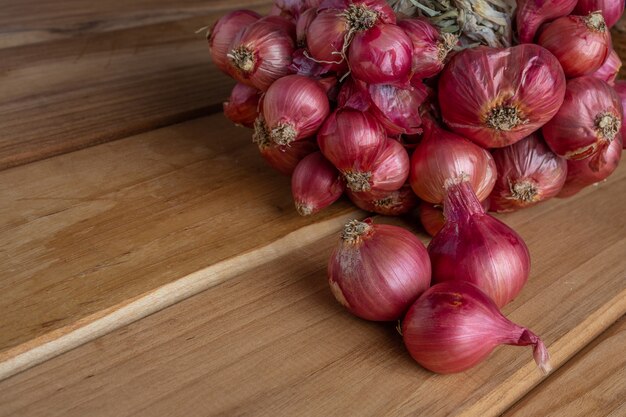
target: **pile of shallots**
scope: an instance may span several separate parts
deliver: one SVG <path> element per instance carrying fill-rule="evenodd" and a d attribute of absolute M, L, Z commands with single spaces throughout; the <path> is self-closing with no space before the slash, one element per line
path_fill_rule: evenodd
<path fill-rule="evenodd" d="M 218 20 L 208 34 L 211 58 L 220 69 L 238 82 L 224 106 L 224 114 L 236 124 L 254 129 L 252 137 L 263 158 L 279 172 L 290 176 L 296 209 L 302 215 L 313 215 L 345 195 L 360 209 L 384 215 L 402 215 L 417 209 L 422 225 L 433 238 L 427 249 L 409 230 L 368 220 L 347 223 L 329 264 L 329 282 L 336 299 L 357 316 L 374 321 L 402 320 L 402 334 L 409 352 L 423 367 L 439 373 L 459 372 L 476 365 L 499 344 L 533 345 L 535 360 L 543 370 L 549 369 L 548 354 L 542 341 L 529 330 L 510 322 L 499 309 L 515 298 L 527 281 L 530 269 L 529 251 L 520 236 L 486 211 L 506 212 L 529 207 L 553 197 L 567 197 L 607 178 L 616 168 L 621 156 L 626 82 L 614 81 L 622 63 L 613 49 L 609 30 L 623 13 L 624 0 L 520 0 L 511 18 L 514 47 L 498 48 L 469 44 L 427 18 L 397 15 L 385 0 L 276 0 L 269 17 L 247 10 L 233 11 Z"/>

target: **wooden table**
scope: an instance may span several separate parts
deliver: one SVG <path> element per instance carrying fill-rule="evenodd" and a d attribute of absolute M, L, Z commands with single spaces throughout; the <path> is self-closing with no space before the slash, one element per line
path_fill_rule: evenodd
<path fill-rule="evenodd" d="M 163 415 L 372 416 L 424 415 L 591 416 L 626 416 L 625 330 L 626 294 L 626 165 L 605 182 L 567 200 L 556 200 L 501 218 L 524 236 L 533 256 L 532 275 L 522 294 L 503 310 L 511 319 L 532 328 L 546 340 L 556 370 L 545 378 L 536 370 L 528 348 L 500 347 L 484 364 L 458 375 L 438 376 L 423 370 L 410 359 L 392 325 L 369 323 L 350 316 L 335 302 L 326 285 L 325 266 L 340 227 L 347 219 L 367 216 L 344 200 L 314 218 L 299 218 L 292 206 L 288 179 L 269 170 L 250 142 L 250 131 L 232 126 L 218 111 L 232 84 L 210 64 L 204 37 L 193 33 L 230 9 L 248 7 L 264 12 L 270 8 L 265 0 L 185 0 L 90 1 L 0 1 L 0 349 L 0 416 L 159 416 Z M 427 239 L 414 219 L 376 219 L 412 227 L 426 243 Z M 626 30 L 614 29 L 615 46 L 626 57 Z"/>

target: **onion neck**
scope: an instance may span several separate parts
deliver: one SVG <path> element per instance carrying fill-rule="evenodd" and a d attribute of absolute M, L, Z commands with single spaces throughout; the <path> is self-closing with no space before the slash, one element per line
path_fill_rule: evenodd
<path fill-rule="evenodd" d="M 236 68 L 245 73 L 251 72 L 255 68 L 256 59 L 253 51 L 247 47 L 242 45 L 234 49 L 227 55 L 231 60 Z"/>
<path fill-rule="evenodd" d="M 288 145 L 296 139 L 297 135 L 296 130 L 292 124 L 288 123 L 280 123 L 275 127 L 271 130 L 270 135 L 271 139 L 277 144 L 283 146 Z"/>
<path fill-rule="evenodd" d="M 310 205 L 303 203 L 296 203 L 296 209 L 298 213 L 302 216 L 308 216 L 312 214 L 313 213 L 313 209 Z"/>
<path fill-rule="evenodd" d="M 537 196 L 538 192 L 537 184 L 533 181 L 529 179 L 524 179 L 513 182 L 509 179 L 509 187 L 511 195 L 509 198 L 520 202 L 526 203 L 530 203 L 534 202 Z"/>
<path fill-rule="evenodd" d="M 347 21 L 349 27 L 348 32 L 351 33 L 359 32 L 367 30 L 373 27 L 378 20 L 378 13 L 362 4 L 351 4 L 349 7 L 342 15 Z"/>
<path fill-rule="evenodd" d="M 493 129 L 501 131 L 509 131 L 520 125 L 527 124 L 528 120 L 524 118 L 519 110 L 515 106 L 505 105 L 500 105 L 491 109 L 486 118 L 485 122 L 487 126 Z"/>
<path fill-rule="evenodd" d="M 439 42 L 437 44 L 437 50 L 438 54 L 437 55 L 439 61 L 444 62 L 448 54 L 455 46 L 458 42 L 458 36 L 448 33 L 441 33 Z"/>
<path fill-rule="evenodd" d="M 472 188 L 466 176 L 453 179 L 446 180 L 446 195 L 444 201 L 444 214 L 446 221 L 455 222 L 468 219 L 473 216 L 486 213 L 481 203 Z"/>
<path fill-rule="evenodd" d="M 612 141 L 618 133 L 621 127 L 620 119 L 613 114 L 609 112 L 602 112 L 597 115 L 595 119 L 595 125 L 596 131 L 600 138 L 604 139 L 608 141 Z"/>
<path fill-rule="evenodd" d="M 516 325 L 516 330 L 514 331 L 508 336 L 504 338 L 503 343 L 516 346 L 533 346 L 533 357 L 536 363 L 544 375 L 547 375 L 552 369 L 550 362 L 550 357 L 546 347 L 542 340 L 530 330 Z"/>
<path fill-rule="evenodd" d="M 594 11 L 584 18 L 585 23 L 588 29 L 594 32 L 606 32 L 607 28 L 604 18 L 601 11 Z"/>
<path fill-rule="evenodd" d="M 349 222 L 345 225 L 341 235 L 342 239 L 345 243 L 353 245 L 357 244 L 365 237 L 372 233 L 373 228 L 369 219 L 364 220 L 366 221 L 353 220 Z"/>
<path fill-rule="evenodd" d="M 346 181 L 346 184 L 349 189 L 355 192 L 362 192 L 371 190 L 371 186 L 370 181 L 372 176 L 372 172 L 355 172 L 344 172 L 343 174 Z"/>

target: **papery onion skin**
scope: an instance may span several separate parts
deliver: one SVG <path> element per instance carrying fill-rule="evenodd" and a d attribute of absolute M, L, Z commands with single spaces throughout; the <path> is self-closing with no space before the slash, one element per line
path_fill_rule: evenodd
<path fill-rule="evenodd" d="M 462 281 L 454 281 L 434 285 L 429 289 L 411 306 L 402 322 L 402 333 L 405 345 L 413 358 L 423 367 L 437 373 L 446 374 L 464 371 L 480 363 L 498 346 L 504 344 L 519 346 L 532 346 L 534 360 L 545 375 L 551 370 L 548 352 L 542 340 L 529 330 L 512 322 L 504 317 L 492 300 L 476 286 Z"/>
<path fill-rule="evenodd" d="M 317 15 L 317 8 L 310 8 L 302 13 L 299 17 L 296 24 L 296 39 L 298 47 L 306 47 L 307 44 L 306 39 L 306 35 L 309 27 L 311 23 Z"/>
<path fill-rule="evenodd" d="M 615 82 L 614 89 L 620 97 L 623 110 L 622 126 L 620 131 L 623 143 L 623 146 L 626 146 L 626 121 L 625 123 L 626 115 L 626 81 L 619 80 Z"/>
<path fill-rule="evenodd" d="M 508 147 L 496 149 L 492 153 L 498 172 L 498 178 L 490 196 L 491 210 L 498 212 L 508 212 L 523 208 L 530 207 L 557 195 L 563 187 L 567 174 L 567 164 L 566 160 L 554 154 L 539 136 L 538 134 L 534 134 Z"/>
<path fill-rule="evenodd" d="M 509 48 L 491 48 L 481 47 L 465 50 L 455 55 L 443 71 L 439 83 L 439 100 L 444 121 L 454 131 L 486 148 L 504 147 L 510 145 L 534 132 L 554 116 L 562 103 L 565 92 L 565 77 L 559 63 L 551 53 L 538 45 L 525 44 Z"/>
<path fill-rule="evenodd" d="M 410 79 L 412 62 L 412 44 L 409 38 L 400 27 L 390 24 L 376 26 L 366 31 L 357 34 L 351 42 L 348 52 L 348 61 L 353 77 L 369 84 L 379 84 L 406 83 Z"/>
<path fill-rule="evenodd" d="M 375 161 L 372 164 L 367 171 L 372 173 L 367 185 L 362 184 L 359 178 L 355 183 L 351 175 L 344 173 L 348 188 L 354 191 L 391 191 L 398 190 L 408 179 L 410 168 L 410 161 L 409 156 L 405 148 L 396 140 L 388 138 Z"/>
<path fill-rule="evenodd" d="M 581 190 L 586 187 L 604 180 L 610 176 L 616 169 L 620 161 L 622 153 L 622 138 L 618 137 L 598 153 L 588 158 L 576 161 L 568 160 L 568 174 L 564 185 L 558 197 L 563 198 L 569 197 L 576 194 Z"/>
<path fill-rule="evenodd" d="M 369 110 L 372 105 L 371 98 L 369 94 L 367 83 L 349 77 L 343 84 L 337 98 L 337 104 L 339 108 L 344 108 L 344 107 L 364 112 Z"/>
<path fill-rule="evenodd" d="M 424 137 L 413 153 L 411 161 L 410 183 L 414 191 L 420 199 L 435 204 L 441 204 L 445 197 L 445 184 L 448 179 L 466 175 L 480 199 L 484 199 L 488 197 L 495 183 L 497 176 L 496 166 L 490 153 L 484 149 L 464 138 L 451 132 L 446 131 L 434 125 L 432 121 L 426 120 L 424 126 Z"/>
<path fill-rule="evenodd" d="M 419 208 L 419 215 L 420 221 L 425 231 L 432 237 L 433 237 L 442 229 L 445 224 L 445 218 L 442 205 L 436 204 L 438 205 L 422 201 Z M 490 207 L 490 201 L 488 197 L 487 199 L 480 203 L 485 211 L 488 211 Z"/>
<path fill-rule="evenodd" d="M 612 47 L 609 54 L 604 62 L 601 67 L 590 75 L 594 77 L 602 80 L 608 83 L 609 85 L 614 86 L 616 78 L 622 66 L 622 62 L 619 56 Z"/>
<path fill-rule="evenodd" d="M 228 100 L 223 103 L 223 109 L 225 116 L 236 124 L 251 128 L 252 128 L 259 113 L 259 103 L 261 92 L 254 88 L 238 82 L 234 87 Z"/>
<path fill-rule="evenodd" d="M 315 10 L 320 5 L 321 1 L 319 0 L 274 0 L 274 4 L 276 8 L 282 12 L 282 14 L 290 16 L 296 19 L 300 18 L 302 14 L 306 13 L 307 10 Z"/>
<path fill-rule="evenodd" d="M 549 24 L 539 35 L 537 43 L 550 51 L 558 60 L 561 64 L 565 74 L 569 79 L 590 74 L 599 69 L 608 56 L 610 48 L 610 34 L 600 13 L 593 13 L 587 16 L 568 16 L 560 18 Z M 594 18 L 600 19 L 596 26 L 590 26 Z"/>
<path fill-rule="evenodd" d="M 288 145 L 294 141 L 309 137 L 315 134 L 327 117 L 330 111 L 329 101 L 325 91 L 316 80 L 300 75 L 289 75 L 276 80 L 266 92 L 263 102 L 263 114 L 272 140 L 279 145 Z"/>
<path fill-rule="evenodd" d="M 356 220 L 348 223 L 344 229 L 339 245 L 332 252 L 328 267 L 329 283 L 334 296 L 342 305 L 355 315 L 364 319 L 376 321 L 389 321 L 398 319 L 418 296 L 430 286 L 430 262 L 424 246 L 417 237 L 407 230 L 397 226 L 373 223 L 370 218 L 362 222 Z"/>
<path fill-rule="evenodd" d="M 613 27 L 619 20 L 623 13 L 625 4 L 624 0 L 578 0 L 574 13 L 578 15 L 587 15 L 587 14 L 598 10 L 602 11 L 606 24 L 609 28 Z"/>
<path fill-rule="evenodd" d="M 214 64 L 225 74 L 230 75 L 230 68 L 227 55 L 230 51 L 231 44 L 239 32 L 249 25 L 259 20 L 262 17 L 257 13 L 250 10 L 235 10 L 223 16 L 218 20 L 214 24 L 210 30 L 207 38 L 209 45 L 211 58 Z"/>
<path fill-rule="evenodd" d="M 295 49 L 293 39 L 280 24 L 265 20 L 267 17 L 249 25 L 235 37 L 229 49 L 228 60 L 229 64 L 228 73 L 239 82 L 252 86 L 265 92 L 274 81 L 288 74 L 292 56 Z"/>
<path fill-rule="evenodd" d="M 332 70 L 330 65 L 317 63 L 307 55 L 306 51 L 302 48 L 295 50 L 292 56 L 292 61 L 289 67 L 290 72 L 294 74 L 315 78 L 328 74 Z"/>
<path fill-rule="evenodd" d="M 341 197 L 344 191 L 345 187 L 339 173 L 331 163 L 324 158 L 321 152 L 316 152 L 307 156 L 300 161 L 294 170 L 291 184 L 294 201 L 297 210 L 300 215 L 305 216 L 312 215 L 329 206 Z"/>
<path fill-rule="evenodd" d="M 402 87 L 398 87 L 393 85 L 379 84 L 372 84 L 368 86 L 368 94 L 371 105 L 369 108 L 372 113 L 381 123 L 385 128 L 389 135 L 410 134 L 415 134 L 421 131 L 420 127 L 422 122 L 420 115 L 420 106 L 425 100 L 428 94 L 424 86 L 420 89 L 410 85 Z"/>
<path fill-rule="evenodd" d="M 317 134 L 318 145 L 324 156 L 338 169 L 345 175 L 356 177 L 360 176 L 368 180 L 363 184 L 368 184 L 371 177 L 371 169 L 382 151 L 387 145 L 387 138 L 384 129 L 376 119 L 368 113 L 345 108 L 331 113 Z"/>
<path fill-rule="evenodd" d="M 518 0 L 516 12 L 516 25 L 519 39 L 519 43 L 532 43 L 539 28 L 542 24 L 557 18 L 569 15 L 574 9 L 578 0 Z"/>
<path fill-rule="evenodd" d="M 499 307 L 506 305 L 520 292 L 528 278 L 530 270 L 530 255 L 525 243 L 515 231 L 500 221 L 486 213 L 467 181 L 460 180 L 448 182 L 446 199 L 444 205 L 445 225 L 431 240 L 428 249 L 432 264 L 433 283 L 462 280 L 473 283 L 490 296 Z"/>
<path fill-rule="evenodd" d="M 398 26 L 403 29 L 410 39 L 412 44 L 412 75 L 418 79 L 430 78 L 438 74 L 444 67 L 447 55 L 458 41 L 455 36 L 448 34 L 442 34 L 432 25 L 426 19 L 420 18 L 414 19 L 406 19 L 398 21 Z"/>
<path fill-rule="evenodd" d="M 281 146 L 277 145 L 270 139 L 269 133 L 261 114 L 255 121 L 254 125 L 253 142 L 256 143 L 262 156 L 270 166 L 279 172 L 284 175 L 292 175 L 296 167 L 301 160 L 308 155 L 318 150 L 317 143 L 313 138 L 294 142 L 289 146 Z"/>
<path fill-rule="evenodd" d="M 601 147 L 615 139 L 619 134 L 622 125 L 623 111 L 620 98 L 613 88 L 603 81 L 590 76 L 585 76 L 568 81 L 565 99 L 557 114 L 542 128 L 543 136 L 550 147 L 556 154 L 569 159 L 577 160 L 586 158 L 597 152 Z"/>
<path fill-rule="evenodd" d="M 348 188 L 347 194 L 351 201 L 359 208 L 363 210 L 383 215 L 392 216 L 398 216 L 409 213 L 417 206 L 419 200 L 412 190 L 410 185 L 406 184 L 398 190 L 390 191 L 351 192 Z"/>

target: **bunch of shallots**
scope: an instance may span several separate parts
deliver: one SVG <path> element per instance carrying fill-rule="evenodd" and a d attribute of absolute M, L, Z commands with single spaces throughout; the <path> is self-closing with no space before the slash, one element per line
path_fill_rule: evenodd
<path fill-rule="evenodd" d="M 413 358 L 435 372 L 457 372 L 479 363 L 497 344 L 533 345 L 537 363 L 546 370 L 548 356 L 543 343 L 531 332 L 506 320 L 499 310 L 519 293 L 529 276 L 530 260 L 526 245 L 515 232 L 485 211 L 507 212 L 529 207 L 554 197 L 567 197 L 607 178 L 616 168 L 621 156 L 626 85 L 615 80 L 622 63 L 612 47 L 609 29 L 623 13 L 624 0 L 488 1 L 474 9 L 473 2 L 448 2 L 423 0 L 276 0 L 269 17 L 245 10 L 231 12 L 218 20 L 207 35 L 214 65 L 237 81 L 223 113 L 236 124 L 254 129 L 252 137 L 265 161 L 279 172 L 292 176 L 292 193 L 298 214 L 313 215 L 345 195 L 359 208 L 373 213 L 398 216 L 415 211 L 432 239 L 427 250 L 408 230 L 367 220 L 348 223 L 329 265 L 330 286 L 337 299 L 357 316 L 372 320 L 402 320 L 403 338 Z M 501 17 L 496 26 L 483 14 L 488 12 Z M 476 22 L 473 33 L 466 19 Z"/>

